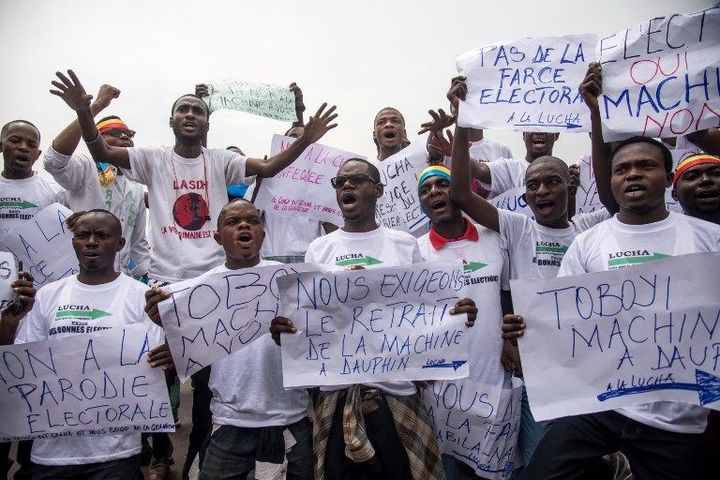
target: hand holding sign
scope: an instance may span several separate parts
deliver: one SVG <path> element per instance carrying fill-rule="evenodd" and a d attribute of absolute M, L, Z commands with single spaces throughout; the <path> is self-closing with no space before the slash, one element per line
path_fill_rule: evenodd
<path fill-rule="evenodd" d="M 598 98 L 602 92 L 602 68 L 600 64 L 596 62 L 593 62 L 589 64 L 585 77 L 580 85 L 578 90 L 582 96 L 585 103 L 587 105 L 591 112 L 599 112 Z"/>

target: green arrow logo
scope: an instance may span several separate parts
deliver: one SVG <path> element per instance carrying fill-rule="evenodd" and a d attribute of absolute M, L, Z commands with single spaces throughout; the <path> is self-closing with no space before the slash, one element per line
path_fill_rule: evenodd
<path fill-rule="evenodd" d="M 665 258 L 670 256 L 665 254 L 655 252 L 651 255 L 645 256 L 635 256 L 623 257 L 609 260 L 608 265 L 610 266 L 633 265 L 641 264 L 660 259 Z"/>
<path fill-rule="evenodd" d="M 367 266 L 379 264 L 383 263 L 382 261 L 377 259 L 373 257 L 363 255 L 362 257 L 356 258 L 348 259 L 336 262 L 336 266 L 342 266 L 342 267 L 354 265 L 363 265 Z"/>
<path fill-rule="evenodd" d="M 111 315 L 112 314 L 98 309 L 94 309 L 90 311 L 84 310 L 69 310 L 61 311 L 56 313 L 56 318 L 65 318 L 69 317 L 76 318 L 86 318 L 92 320 L 96 320 L 96 319 Z"/>
<path fill-rule="evenodd" d="M 487 266 L 488 265 L 483 263 L 477 262 L 468 262 L 464 264 L 463 269 L 464 267 L 464 272 L 469 272 L 471 273 L 483 268 Z"/>
<path fill-rule="evenodd" d="M 565 254 L 568 248 L 567 246 L 559 246 L 555 247 L 549 246 L 544 246 L 536 245 L 536 254 L 539 253 L 548 253 Z"/>
<path fill-rule="evenodd" d="M 37 207 L 38 206 L 28 201 L 0 201 L 0 208 L 19 208 L 24 209 Z"/>

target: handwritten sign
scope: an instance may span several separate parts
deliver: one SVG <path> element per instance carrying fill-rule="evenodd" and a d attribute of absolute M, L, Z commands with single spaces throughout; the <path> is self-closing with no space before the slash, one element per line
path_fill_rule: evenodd
<path fill-rule="evenodd" d="M 526 38 L 484 46 L 461 55 L 456 61 L 458 71 L 467 77 L 468 90 L 466 100 L 460 105 L 458 122 L 460 126 L 474 128 L 500 128 L 524 131 L 546 131 L 551 132 L 572 131 L 577 132 L 590 130 L 589 112 L 576 88 L 585 76 L 597 39 L 595 35 L 586 34 L 560 37 Z"/>
<path fill-rule="evenodd" d="M 11 253 L 7 252 L 0 252 L 0 313 L 11 304 L 15 297 L 14 293 L 11 286 L 12 282 L 16 280 L 18 276 L 15 259 Z"/>
<path fill-rule="evenodd" d="M 720 5 L 696 13 L 653 18 L 601 39 L 598 43 L 596 56 L 603 69 L 603 92 L 599 100 L 605 141 L 615 141 L 635 135 L 654 137 L 674 137 L 720 125 Z"/>
<path fill-rule="evenodd" d="M 275 282 L 278 277 L 292 273 L 317 271 L 317 266 L 306 264 L 293 264 L 256 267 L 209 274 L 165 287 L 171 292 L 171 298 L 160 303 L 159 308 L 167 339 L 179 377 L 184 382 L 195 372 L 241 349 L 269 331 L 270 321 L 278 315 L 278 294 Z"/>
<path fill-rule="evenodd" d="M 295 216 L 300 215 L 341 226 L 343 222 L 342 214 L 338 206 L 335 191 L 330 182 L 342 164 L 350 158 L 366 158 L 355 154 L 319 144 L 312 144 L 299 156 L 297 160 L 273 177 L 263 179 L 255 204 L 261 209 L 275 213 Z M 296 139 L 274 134 L 270 153 L 274 155 L 287 149 Z"/>
<path fill-rule="evenodd" d="M 293 321 L 299 333 L 281 337 L 284 387 L 351 384 L 394 380 L 421 380 L 462 378 L 468 375 L 468 349 L 465 332 L 466 315 L 450 316 L 449 311 L 465 293 L 462 268 L 459 263 L 429 263 L 399 267 L 329 273 L 306 273 L 278 278 L 282 315 Z"/>
<path fill-rule="evenodd" d="M 32 219 L 17 227 L 13 231 L 0 235 L 0 250 L 11 252 L 18 260 L 23 262 L 24 270 L 34 276 L 36 289 L 46 284 L 75 274 L 79 272 L 78 261 L 72 246 L 72 233 L 67 227 L 66 220 L 73 212 L 56 202 L 36 214 Z"/>
<path fill-rule="evenodd" d="M 221 109 L 227 109 L 241 111 L 283 121 L 297 121 L 294 94 L 286 87 L 267 84 L 236 80 L 226 80 L 211 83 L 208 87 L 209 96 L 204 98 L 211 112 Z"/>
<path fill-rule="evenodd" d="M 496 196 L 488 201 L 497 208 L 523 214 L 530 218 L 534 218 L 534 215 L 532 211 L 525 200 L 524 195 L 526 190 L 526 186 L 520 186 L 506 191 L 501 194 Z"/>
<path fill-rule="evenodd" d="M 538 281 L 510 280 L 516 311 L 524 316 L 527 328 L 520 345 L 524 373 L 533 415 L 538 420 L 609 410 L 640 403 L 664 400 L 690 403 L 720 410 L 720 327 L 720 298 L 717 293 L 720 276 L 720 257 L 716 252 L 672 257 L 614 271 Z"/>
<path fill-rule="evenodd" d="M 0 409 L 6 413 L 0 423 L 0 441 L 4 442 L 28 439 L 104 435 L 122 433 L 175 431 L 163 370 L 150 368 L 146 358 L 148 352 L 158 344 L 160 336 L 149 333 L 147 324 L 137 324 L 92 334 L 0 347 Z"/>
<path fill-rule="evenodd" d="M 521 418 L 522 380 L 513 377 L 507 388 L 474 382 L 468 379 L 454 381 L 450 380 L 435 382 L 423 391 L 423 404 L 436 433 L 436 438 L 443 453 L 451 455 L 472 467 L 476 474 L 488 480 L 507 479 L 511 477 L 515 462 L 516 448 Z"/>
<path fill-rule="evenodd" d="M 382 161 L 375 161 L 374 164 L 378 167 L 384 187 L 384 196 L 378 200 L 376 207 L 376 215 L 384 226 L 409 232 L 413 232 L 428 224 L 430 219 L 422 212 L 417 187 L 417 180 L 421 171 L 427 166 L 427 155 L 424 142 L 416 141 L 401 151 Z"/>

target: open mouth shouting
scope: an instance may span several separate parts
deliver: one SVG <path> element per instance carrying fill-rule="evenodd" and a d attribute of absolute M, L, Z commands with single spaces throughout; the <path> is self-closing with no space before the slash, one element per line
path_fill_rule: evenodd
<path fill-rule="evenodd" d="M 631 184 L 625 188 L 624 193 L 627 199 L 638 199 L 642 197 L 647 190 L 645 186 L 641 184 Z"/>
<path fill-rule="evenodd" d="M 439 213 L 445 210 L 445 209 L 448 205 L 448 203 L 445 199 L 439 198 L 433 200 L 429 202 L 429 206 L 432 211 L 436 213 Z"/>
<path fill-rule="evenodd" d="M 538 213 L 544 216 L 551 214 L 555 206 L 555 202 L 547 199 L 539 200 L 534 204 Z"/>
<path fill-rule="evenodd" d="M 254 238 L 251 232 L 247 231 L 243 231 L 238 234 L 236 238 L 237 243 L 240 247 L 244 248 L 248 248 L 252 245 Z"/>
<path fill-rule="evenodd" d="M 720 190 L 713 188 L 708 188 L 706 189 L 699 189 L 695 191 L 694 197 L 698 206 L 714 207 L 720 205 Z"/>
<path fill-rule="evenodd" d="M 186 132 L 191 133 L 195 132 L 197 129 L 197 124 L 193 122 L 187 121 L 182 123 L 182 127 Z"/>
<path fill-rule="evenodd" d="M 341 199 L 341 206 L 343 210 L 347 210 L 351 209 L 355 207 L 357 203 L 357 197 L 355 193 L 351 191 L 346 191 L 341 194 L 340 201 Z"/>

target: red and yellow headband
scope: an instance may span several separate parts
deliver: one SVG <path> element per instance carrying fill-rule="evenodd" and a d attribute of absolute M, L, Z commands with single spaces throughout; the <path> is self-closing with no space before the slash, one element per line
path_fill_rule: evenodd
<path fill-rule="evenodd" d="M 120 118 L 116 116 L 112 116 L 103 119 L 96 124 L 97 129 L 100 134 L 103 134 L 112 129 L 117 128 L 123 130 L 130 130 L 127 126 Z"/>
<path fill-rule="evenodd" d="M 706 154 L 699 154 L 690 156 L 682 160 L 678 165 L 675 171 L 673 179 L 673 188 L 675 188 L 677 182 L 686 171 L 696 166 L 706 164 L 715 164 L 720 165 L 720 157 L 718 157 Z"/>

